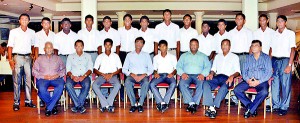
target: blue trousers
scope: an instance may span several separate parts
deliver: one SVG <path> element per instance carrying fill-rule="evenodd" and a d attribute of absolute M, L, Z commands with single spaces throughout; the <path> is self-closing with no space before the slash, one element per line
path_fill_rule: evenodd
<path fill-rule="evenodd" d="M 78 82 L 74 82 L 70 77 L 67 77 L 66 84 L 66 90 L 67 90 L 69 95 L 74 103 L 75 107 L 84 106 L 84 103 L 90 89 L 91 82 L 90 77 L 86 77 L 83 81 Z M 79 84 L 83 87 L 80 90 L 80 94 L 78 96 L 76 95 L 74 87 L 77 84 Z"/>
<path fill-rule="evenodd" d="M 136 102 L 136 100 L 134 90 L 134 84 L 138 83 L 139 85 L 140 83 L 141 88 L 141 92 L 139 102 L 142 106 L 147 95 L 149 88 L 149 81 L 148 77 L 144 77 L 140 82 L 136 82 L 131 76 L 127 76 L 126 81 L 125 79 L 125 84 L 126 92 L 130 100 L 131 104 L 131 106 L 135 106 Z"/>
<path fill-rule="evenodd" d="M 38 93 L 39 97 L 46 103 L 46 109 L 51 111 L 55 105 L 56 103 L 60 98 L 62 94 L 64 87 L 64 82 L 63 78 L 58 78 L 54 80 L 37 79 L 37 83 Z M 49 91 L 48 93 L 48 88 L 49 86 L 53 86 L 54 88 L 53 94 L 51 98 Z"/>
<path fill-rule="evenodd" d="M 188 74 L 189 78 L 187 80 L 183 80 L 181 77 L 179 84 L 179 88 L 183 96 L 184 102 L 186 104 L 190 104 L 188 103 L 193 102 L 197 104 L 198 105 L 199 105 L 201 97 L 202 97 L 203 91 L 203 81 L 200 80 L 196 77 L 199 75 L 195 74 Z M 189 90 L 190 84 L 191 84 L 194 83 L 196 87 L 196 91 L 195 91 L 194 95 L 191 94 Z"/>

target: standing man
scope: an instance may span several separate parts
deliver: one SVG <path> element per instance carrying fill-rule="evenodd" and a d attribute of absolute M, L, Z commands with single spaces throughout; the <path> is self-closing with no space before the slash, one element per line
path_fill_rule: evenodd
<path fill-rule="evenodd" d="M 97 95 L 99 98 L 101 105 L 100 111 L 103 112 L 106 110 L 110 112 L 114 112 L 114 108 L 113 103 L 116 96 L 121 86 L 120 82 L 117 76 L 122 70 L 121 71 L 122 65 L 119 56 L 115 53 L 111 52 L 112 44 L 113 46 L 113 41 L 110 39 L 105 39 L 104 41 L 105 53 L 100 54 L 97 58 L 94 67 L 94 73 L 98 75 L 98 77 L 93 84 L 92 87 L 94 91 Z M 113 88 L 110 93 L 107 99 L 105 97 L 100 90 L 100 86 L 105 83 L 106 82 L 107 82 L 113 85 Z"/>
<path fill-rule="evenodd" d="M 134 112 L 137 108 L 139 113 L 144 111 L 143 106 L 144 101 L 147 95 L 149 87 L 149 75 L 152 75 L 153 71 L 153 68 L 150 56 L 148 53 L 142 51 L 142 49 L 145 43 L 145 40 L 141 37 L 139 37 L 135 39 L 135 50 L 129 53 L 126 58 L 124 64 L 122 71 L 127 77 L 125 81 L 126 92 L 129 98 L 131 103 L 131 107 L 129 112 Z M 133 88 L 134 90 L 134 84 L 138 84 L 136 83 L 140 84 L 141 88 L 141 92 L 139 102 L 136 102 L 135 94 Z"/>
<path fill-rule="evenodd" d="M 84 103 L 90 89 L 91 80 L 89 76 L 92 73 L 93 65 L 91 57 L 89 54 L 83 52 L 84 46 L 84 44 L 82 40 L 77 40 L 74 44 L 76 51 L 76 53 L 70 54 L 68 57 L 66 66 L 67 76 L 68 76 L 66 82 L 66 89 L 71 98 L 74 103 L 75 106 L 71 108 L 71 111 L 75 113 L 79 111 L 81 114 L 86 112 L 86 110 L 84 106 Z M 80 84 L 81 86 L 82 87 L 78 96 L 76 95 L 74 87 L 76 84 Z"/>
<path fill-rule="evenodd" d="M 179 59 L 180 49 L 180 36 L 179 32 L 180 32 L 179 26 L 172 22 L 171 21 L 171 17 L 172 13 L 171 10 L 167 9 L 166 8 L 163 12 L 163 22 L 159 24 L 155 27 L 155 30 L 157 34 L 158 40 L 165 40 L 168 42 L 169 48 L 168 50 L 170 54 L 176 55 L 177 59 Z M 155 47 L 154 45 L 155 50 L 154 52 L 156 56 L 158 53 L 158 43 L 155 43 Z"/>
<path fill-rule="evenodd" d="M 13 72 L 14 92 L 14 100 L 13 109 L 14 111 L 18 111 L 20 109 L 19 104 L 20 106 L 20 85 L 23 77 L 25 78 L 24 82 L 25 82 L 25 91 L 26 95 L 25 100 L 25 107 L 30 107 L 35 108 L 36 106 L 32 103 L 31 96 L 31 63 L 32 61 L 31 54 L 33 54 L 34 49 L 33 45 L 34 45 L 35 32 L 31 29 L 27 28 L 30 20 L 29 14 L 24 13 L 19 16 L 19 21 L 20 27 L 15 29 L 13 29 L 10 31 L 8 43 L 8 60 L 11 68 Z M 24 69 L 25 75 L 26 76 L 22 75 L 22 69 Z"/>
<path fill-rule="evenodd" d="M 272 96 L 274 107 L 274 111 L 278 111 L 279 116 L 286 115 L 287 111 L 289 107 L 291 98 L 291 92 L 292 66 L 294 58 L 295 52 L 296 43 L 295 42 L 295 33 L 292 31 L 286 28 L 287 20 L 286 16 L 284 15 L 279 15 L 277 18 L 276 24 L 278 28 L 273 36 L 271 46 L 271 53 L 274 73 L 273 74 L 274 79 L 272 83 Z M 282 93 L 282 97 L 280 97 L 280 92 Z"/>
<path fill-rule="evenodd" d="M 37 79 L 36 83 L 38 90 L 38 94 L 41 99 L 46 103 L 46 110 L 45 114 L 46 116 L 50 116 L 51 114 L 56 115 L 58 112 L 57 107 L 55 106 L 57 101 L 59 100 L 63 92 L 64 88 L 64 83 L 65 83 L 63 78 L 65 74 L 66 70 L 64 65 L 63 62 L 59 56 L 52 54 L 54 53 L 53 44 L 50 42 L 45 42 L 44 50 L 45 54 L 38 57 L 34 64 L 32 72 L 33 76 Z M 52 97 L 51 97 L 49 91 L 48 93 L 48 89 L 49 85 L 54 87 L 54 91 Z"/>
<path fill-rule="evenodd" d="M 7 44 L 6 42 L 2 42 L 0 46 L 0 57 L 0 61 L 4 61 L 6 58 Z M 3 75 L 0 75 L 0 82 L 2 82 L 5 78 L 7 76 Z M 5 57 L 5 59 L 1 59 L 3 57 Z"/>
<path fill-rule="evenodd" d="M 184 99 L 184 103 L 189 105 L 186 111 L 193 113 L 195 113 L 197 109 L 197 105 L 199 105 L 201 97 L 202 97 L 203 90 L 202 85 L 205 78 L 209 73 L 211 66 L 207 56 L 201 52 L 198 51 L 199 45 L 199 43 L 197 39 L 191 39 L 190 44 L 190 51 L 188 52 L 183 54 L 179 60 L 176 67 L 177 71 L 177 74 L 181 76 L 179 84 L 179 88 L 182 94 Z M 190 93 L 189 88 L 191 83 L 195 84 L 196 90 L 194 94 L 194 95 Z"/>
<path fill-rule="evenodd" d="M 227 21 L 223 19 L 219 19 L 217 24 L 217 28 L 220 30 L 215 34 L 214 35 L 215 40 L 216 44 L 215 42 L 216 48 L 216 53 L 218 54 L 222 53 L 221 42 L 225 39 L 229 39 L 229 34 L 226 30 L 227 25 Z"/>
<path fill-rule="evenodd" d="M 208 23 L 207 22 L 203 22 L 202 25 L 202 34 L 197 37 L 197 38 L 199 42 L 199 46 L 202 46 L 200 47 L 199 47 L 199 51 L 203 53 L 207 56 L 208 56 L 209 60 L 212 61 L 213 61 L 215 54 L 215 52 L 216 46 L 214 37 L 210 34 L 209 33 L 210 27 Z"/>
<path fill-rule="evenodd" d="M 270 57 L 266 54 L 262 52 L 261 53 L 262 47 L 262 43 L 258 40 L 253 40 L 251 46 L 251 48 L 252 54 L 248 55 L 244 64 L 242 71 L 243 81 L 236 86 L 234 90 L 234 92 L 237 98 L 245 105 L 246 109 L 245 113 L 244 114 L 244 118 L 249 118 L 251 114 L 254 118 L 257 114 L 257 108 L 268 95 L 268 90 L 269 86 L 268 81 L 272 75 L 272 63 Z M 246 96 L 245 91 L 249 89 L 250 87 L 255 88 L 257 92 L 257 94 L 253 102 Z"/>
<path fill-rule="evenodd" d="M 180 29 L 180 56 L 184 53 L 190 51 L 190 46 L 189 48 L 190 43 L 189 45 L 191 39 L 196 38 L 197 38 L 198 34 L 197 30 L 191 27 L 192 19 L 191 15 L 187 14 L 183 16 L 183 22 L 184 26 Z"/>

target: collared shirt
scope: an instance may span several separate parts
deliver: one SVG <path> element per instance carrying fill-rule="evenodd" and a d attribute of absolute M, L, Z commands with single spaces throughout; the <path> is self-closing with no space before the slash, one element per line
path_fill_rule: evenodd
<path fill-rule="evenodd" d="M 238 53 L 249 52 L 249 51 L 253 37 L 252 35 L 253 35 L 251 30 L 245 27 L 244 27 L 239 31 L 238 32 L 237 27 L 236 27 L 229 32 L 230 33 L 229 37 L 230 35 L 231 47 L 231 52 L 236 53 Z"/>
<path fill-rule="evenodd" d="M 32 74 L 38 79 L 44 79 L 44 76 L 49 75 L 53 76 L 54 75 L 58 74 L 61 77 L 65 76 L 66 68 L 63 62 L 59 56 L 55 55 L 51 55 L 49 59 L 47 55 L 42 55 L 37 58 L 37 59 L 34 63 L 32 70 Z"/>
<path fill-rule="evenodd" d="M 223 53 L 222 48 L 221 50 L 221 46 L 222 40 L 227 39 L 229 39 L 229 34 L 226 30 L 223 35 L 222 34 L 221 36 L 219 31 L 215 34 L 214 35 L 214 36 L 216 44 L 216 53 L 221 54 L 219 53 Z"/>
<path fill-rule="evenodd" d="M 31 46 L 34 45 L 35 37 L 35 33 L 32 29 L 28 28 L 27 29 L 25 32 L 20 28 L 22 27 L 17 27 L 19 28 L 12 29 L 10 32 L 7 46 L 13 48 L 12 53 L 25 54 L 31 53 Z"/>
<path fill-rule="evenodd" d="M 145 72 L 148 76 L 152 74 L 153 72 L 153 67 L 151 59 L 149 53 L 144 52 L 142 51 L 138 54 L 137 55 L 136 51 L 131 51 L 133 52 L 128 53 L 125 60 L 122 70 L 123 73 L 127 76 L 131 75 L 130 74 L 130 73 L 139 74 L 145 74 Z"/>
<path fill-rule="evenodd" d="M 81 29 L 78 33 L 78 38 L 84 42 L 84 51 L 98 51 L 98 47 L 102 45 L 100 39 L 99 41 L 100 32 L 98 30 L 94 29 L 93 29 L 90 31 L 87 30 L 87 28 L 85 28 Z"/>
<path fill-rule="evenodd" d="M 268 81 L 269 79 L 272 75 L 272 65 L 270 57 L 266 54 L 262 52 L 261 51 L 259 58 L 257 60 L 255 59 L 253 54 L 251 54 L 246 57 L 246 61 L 243 66 L 242 69 L 242 75 L 244 80 L 247 81 L 253 77 L 256 79 L 258 79 L 260 83 Z"/>
<path fill-rule="evenodd" d="M 158 39 L 155 37 L 157 36 L 154 29 L 150 28 L 147 28 L 147 30 L 145 32 L 140 29 L 138 32 L 138 36 L 141 37 L 143 37 L 145 41 L 145 43 L 142 49 L 142 51 L 149 53 L 155 52 L 154 51 L 154 42 L 157 42 L 158 44 Z"/>
<path fill-rule="evenodd" d="M 173 23 L 174 22 L 169 23 L 171 24 L 167 26 L 165 23 L 166 22 L 163 22 L 159 24 L 155 27 L 155 30 L 157 34 L 158 41 L 162 40 L 166 40 L 168 43 L 168 48 L 176 48 L 177 46 L 177 41 L 180 41 L 180 33 L 179 35 L 180 30 L 178 25 Z"/>
<path fill-rule="evenodd" d="M 119 57 L 116 53 L 111 52 L 111 54 L 109 56 L 104 53 L 100 54 L 97 58 L 95 62 L 94 69 L 96 69 L 103 73 L 112 73 L 118 70 L 119 69 L 123 68 L 122 67 L 121 61 Z"/>
<path fill-rule="evenodd" d="M 100 31 L 100 36 L 98 37 L 102 40 L 99 41 L 101 41 L 101 45 L 104 46 L 104 40 L 108 38 L 112 39 L 113 41 L 113 45 L 111 49 L 112 52 L 116 52 L 116 47 L 120 45 L 120 36 L 119 32 L 115 29 L 111 27 L 110 28 L 108 31 L 105 31 L 105 27 L 104 29 Z M 102 48 L 102 52 L 105 52 L 105 48 L 103 46 Z"/>
<path fill-rule="evenodd" d="M 279 33 L 278 28 L 276 31 L 274 36 L 273 36 L 271 45 L 272 51 L 272 56 L 277 57 L 290 57 L 291 48 L 296 47 L 296 43 L 295 34 L 294 32 L 286 28 L 285 28 L 282 33 Z"/>
<path fill-rule="evenodd" d="M 66 71 L 68 72 L 70 71 L 75 76 L 82 76 L 89 70 L 93 71 L 93 65 L 91 57 L 89 54 L 82 52 L 84 53 L 80 56 L 76 53 L 70 54 L 67 59 L 66 67 Z"/>
<path fill-rule="evenodd" d="M 262 52 L 267 53 L 265 54 L 269 54 L 270 46 L 271 41 L 272 43 L 272 37 L 274 36 L 275 32 L 274 30 L 268 27 L 264 30 L 266 31 L 262 31 L 262 29 L 260 28 L 256 30 L 253 34 L 254 40 L 260 40 L 262 43 Z"/>
<path fill-rule="evenodd" d="M 42 30 L 36 33 L 35 34 L 35 42 L 34 47 L 38 47 L 39 49 L 39 54 L 45 54 L 44 47 L 45 47 L 45 43 L 48 42 L 54 42 L 55 33 L 50 30 L 49 31 L 48 35 L 46 35 L 46 33 L 42 28 Z"/>
<path fill-rule="evenodd" d="M 134 50 L 135 44 L 135 40 L 138 36 L 138 29 L 137 29 L 133 27 L 132 27 L 128 30 L 124 28 L 126 27 L 120 27 L 119 29 L 118 27 L 118 31 L 120 35 L 120 40 L 121 46 L 120 51 L 129 52 Z"/>
<path fill-rule="evenodd" d="M 197 37 L 197 38 L 199 42 L 199 48 L 198 50 L 203 53 L 207 56 L 210 56 L 211 52 L 216 50 L 216 45 L 214 37 L 210 34 L 209 33 L 206 37 L 202 34 Z"/>
<path fill-rule="evenodd" d="M 155 56 L 154 55 L 153 61 L 153 65 L 155 71 L 156 69 L 158 73 L 168 73 L 168 74 L 173 72 L 176 68 L 177 62 L 176 56 L 169 53 L 166 53 L 168 54 L 164 57 L 161 56 L 161 54 L 159 54 Z"/>
<path fill-rule="evenodd" d="M 74 32 L 71 30 L 70 30 L 69 34 L 66 34 L 62 31 L 61 31 L 55 35 L 54 42 L 54 49 L 57 49 L 58 50 L 58 54 L 67 55 L 75 53 L 74 43 L 78 40 L 78 35 Z"/>
<path fill-rule="evenodd" d="M 190 27 L 187 29 L 186 30 L 183 26 L 180 30 L 180 51 L 185 52 L 190 50 L 190 40 L 194 38 L 197 38 L 198 34 L 197 30 L 191 27 Z"/>
<path fill-rule="evenodd" d="M 191 51 L 184 53 L 180 58 L 178 62 L 176 67 L 177 71 L 177 74 L 181 76 L 183 73 L 190 74 L 201 74 L 205 76 L 207 76 L 209 73 L 211 68 L 211 64 L 208 59 L 208 57 L 204 54 L 198 51 L 195 55 L 191 53 Z"/>
<path fill-rule="evenodd" d="M 225 56 L 224 57 L 223 53 L 221 53 L 217 54 L 213 62 L 213 64 L 211 70 L 212 71 L 213 71 L 217 74 L 224 74 L 228 76 L 229 76 L 237 72 L 241 73 L 240 71 L 240 67 L 239 58 L 238 56 L 230 52 Z"/>

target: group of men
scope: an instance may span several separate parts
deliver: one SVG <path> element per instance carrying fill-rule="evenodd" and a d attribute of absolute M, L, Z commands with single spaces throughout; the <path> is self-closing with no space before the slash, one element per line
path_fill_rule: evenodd
<path fill-rule="evenodd" d="M 202 22 L 202 32 L 199 36 L 197 31 L 191 27 L 192 17 L 187 13 L 183 18 L 184 26 L 180 29 L 171 19 L 172 12 L 167 8 L 163 13 L 163 22 L 157 25 L 154 29 L 148 28 L 150 22 L 148 16 L 142 16 L 140 20 L 141 30 L 132 27 L 132 15 L 126 14 L 123 18 L 125 25 L 117 30 L 111 27 L 112 21 L 108 15 L 103 18 L 104 29 L 100 31 L 93 28 L 94 18 L 90 14 L 85 17 L 86 27 L 76 33 L 71 30 L 71 21 L 67 18 L 62 19 L 61 24 L 62 30 L 56 34 L 50 30 L 51 20 L 45 17 L 41 22 L 43 29 L 36 33 L 27 27 L 30 20 L 29 14 L 21 14 L 19 18 L 20 27 L 15 29 L 11 30 L 8 43 L 8 60 L 13 71 L 14 91 L 14 98 L 13 111 L 20 110 L 20 85 L 22 76 L 24 75 L 26 88 L 25 106 L 36 107 L 31 101 L 31 72 L 37 81 L 38 95 L 46 104 L 46 117 L 57 113 L 56 103 L 59 99 L 64 89 L 64 85 L 74 104 L 70 111 L 82 113 L 86 112 L 84 102 L 91 87 L 91 74 L 98 76 L 92 84 L 92 89 L 100 100 L 101 105 L 100 112 L 114 112 L 113 102 L 119 90 L 123 92 L 123 88 L 118 77 L 119 73 L 124 73 L 126 77 L 124 85 L 131 104 L 130 112 L 143 112 L 144 101 L 150 88 L 155 97 L 157 110 L 164 112 L 168 109 L 171 98 L 177 86 L 175 75 L 180 75 L 178 86 L 183 96 L 184 103 L 188 105 L 186 111 L 195 113 L 203 96 L 203 105 L 208 107 L 205 112 L 205 116 L 216 118 L 217 112 L 215 108 L 220 108 L 221 101 L 225 98 L 229 88 L 233 85 L 234 78 L 242 75 L 242 81 L 234 89 L 235 96 L 244 104 L 246 110 L 244 114 L 245 118 L 257 115 L 257 106 L 268 96 L 269 80 L 273 75 L 272 88 L 273 108 L 280 115 L 285 115 L 289 107 L 291 92 L 291 70 L 295 49 L 295 33 L 286 28 L 287 17 L 283 15 L 278 16 L 276 23 L 278 28 L 276 32 L 267 26 L 269 20 L 265 13 L 259 16 L 260 28 L 253 32 L 244 26 L 246 19 L 245 15 L 241 13 L 237 14 L 235 20 L 237 26 L 229 32 L 226 31 L 227 22 L 223 19 L 218 20 L 218 32 L 213 36 L 209 34 L 210 26 L 208 22 Z M 251 87 L 256 89 L 258 93 L 252 102 L 243 92 Z M 160 83 L 167 83 L 169 87 L 164 97 L 160 93 L 156 85 Z M 136 83 L 142 87 L 137 101 L 134 89 Z M 113 84 L 113 89 L 109 91 L 99 87 L 105 83 Z M 50 85 L 55 88 L 52 96 L 46 91 Z M 74 88 L 77 84 L 81 85 L 80 94 L 75 93 Z M 211 90 L 214 90 L 219 87 L 216 97 L 212 97 Z M 195 92 L 189 88 L 191 84 L 195 84 Z M 32 58 L 35 61 L 31 69 Z"/>

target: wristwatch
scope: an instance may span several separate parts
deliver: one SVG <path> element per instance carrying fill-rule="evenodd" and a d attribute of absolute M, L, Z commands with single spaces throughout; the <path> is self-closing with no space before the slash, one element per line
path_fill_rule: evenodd
<path fill-rule="evenodd" d="M 293 65 L 289 63 L 288 66 L 292 66 Z"/>

